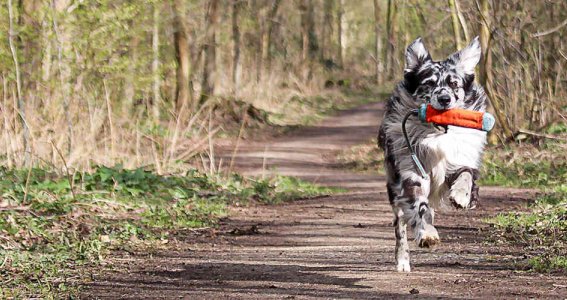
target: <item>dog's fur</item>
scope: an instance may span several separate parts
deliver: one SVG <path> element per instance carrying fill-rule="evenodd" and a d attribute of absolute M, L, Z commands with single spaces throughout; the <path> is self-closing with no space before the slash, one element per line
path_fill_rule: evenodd
<path fill-rule="evenodd" d="M 409 111 L 417 108 L 423 103 L 429 102 L 436 109 L 461 108 L 478 111 L 484 111 L 486 106 L 486 96 L 484 90 L 474 82 L 474 70 L 480 59 L 481 49 L 477 37 L 466 48 L 448 57 L 445 61 L 437 62 L 432 59 L 419 37 L 407 48 L 404 80 L 398 84 L 388 102 L 383 122 L 380 128 L 378 139 L 379 144 L 385 153 L 385 167 L 387 175 L 387 188 L 389 199 L 393 209 L 396 241 L 396 259 L 398 271 L 410 272 L 410 268 L 406 229 L 408 223 L 413 230 L 416 242 L 421 247 L 431 247 L 439 242 L 439 236 L 433 224 L 434 216 L 433 208 L 446 199 L 458 208 L 471 208 L 476 205 L 478 197 L 478 188 L 475 183 L 487 134 L 478 130 L 451 126 L 440 128 L 428 123 L 423 123 L 415 117 L 410 117 L 406 125 L 410 140 L 430 179 L 425 179 L 419 175 L 403 136 L 401 126 L 402 120 Z"/>

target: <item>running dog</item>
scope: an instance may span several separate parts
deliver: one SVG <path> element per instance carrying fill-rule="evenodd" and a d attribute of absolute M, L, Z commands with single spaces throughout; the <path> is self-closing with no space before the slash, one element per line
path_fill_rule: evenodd
<path fill-rule="evenodd" d="M 433 61 L 420 38 L 411 43 L 406 51 L 406 61 L 403 80 L 397 86 L 387 103 L 384 119 L 379 131 L 378 143 L 385 153 L 385 165 L 388 197 L 393 209 L 396 241 L 395 257 L 398 272 L 410 272 L 409 250 L 406 231 L 407 224 L 413 229 L 416 243 L 420 247 L 431 247 L 439 242 L 439 235 L 434 225 L 434 208 L 444 201 L 452 203 L 455 207 L 465 209 L 475 208 L 478 198 L 478 187 L 474 182 L 478 178 L 483 150 L 486 143 L 486 133 L 478 130 L 451 126 L 441 127 L 422 122 L 416 118 L 409 118 L 406 125 L 411 145 L 415 150 L 429 177 L 423 178 L 415 166 L 402 133 L 402 120 L 409 111 L 416 109 L 423 103 L 428 103 L 437 110 L 446 110 L 457 108 L 479 111 L 484 111 L 486 107 L 486 96 L 483 88 L 474 82 L 474 70 L 481 58 L 481 48 L 477 37 L 465 48 L 451 55 L 445 61 Z"/>

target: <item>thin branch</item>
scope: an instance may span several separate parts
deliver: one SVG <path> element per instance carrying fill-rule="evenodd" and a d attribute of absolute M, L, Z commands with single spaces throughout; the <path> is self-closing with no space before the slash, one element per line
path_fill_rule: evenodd
<path fill-rule="evenodd" d="M 557 31 L 561 29 L 562 27 L 567 26 L 567 17 L 564 21 L 555 27 L 552 28 L 548 30 L 536 33 L 532 33 L 531 36 L 532 37 L 539 37 L 543 36 L 548 35 Z"/>
<path fill-rule="evenodd" d="M 17 104 L 23 129 L 24 157 L 24 161 L 27 166 L 30 161 L 30 156 L 29 133 L 29 129 L 25 120 L 25 110 L 23 98 L 22 93 L 22 84 L 21 75 L 17 52 L 16 47 L 14 42 L 14 38 L 16 35 L 14 25 L 14 14 L 12 6 L 12 0 L 8 0 L 9 24 L 9 33 L 8 37 L 9 45 L 13 60 L 15 69 L 17 93 Z"/>
<path fill-rule="evenodd" d="M 70 186 L 71 193 L 74 201 L 76 201 L 76 196 L 75 194 L 73 180 L 69 171 L 69 169 L 66 161 L 64 157 L 61 152 L 53 142 L 52 140 L 51 143 L 54 148 L 58 154 L 63 163 L 65 168 L 66 174 L 67 179 Z"/>
<path fill-rule="evenodd" d="M 513 136 L 517 136 L 520 134 L 524 134 L 533 136 L 538 137 L 557 140 L 563 141 L 567 141 L 567 138 L 553 135 L 540 133 L 534 132 L 529 130 L 521 129 Z"/>

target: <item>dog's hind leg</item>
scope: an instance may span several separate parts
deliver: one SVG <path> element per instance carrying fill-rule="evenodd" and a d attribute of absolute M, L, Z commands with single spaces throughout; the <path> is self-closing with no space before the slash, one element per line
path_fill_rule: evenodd
<path fill-rule="evenodd" d="M 394 222 L 396 243 L 395 252 L 396 263 L 398 272 L 411 272 L 410 264 L 409 249 L 407 238 L 407 225 L 405 220 L 403 217 L 403 211 L 394 204 L 395 200 L 399 194 L 397 190 L 396 186 L 400 186 L 388 183 L 387 188 L 389 199 L 393 209 L 394 215 Z"/>
<path fill-rule="evenodd" d="M 420 177 L 416 174 L 412 173 L 405 177 L 402 181 L 402 194 L 395 199 L 395 206 L 402 210 L 404 220 L 413 228 L 415 235 L 415 239 L 419 247 L 423 247 L 427 248 L 433 246 L 439 242 L 439 236 L 437 230 L 433 225 L 434 211 L 429 205 L 428 197 L 430 186 L 430 181 Z"/>

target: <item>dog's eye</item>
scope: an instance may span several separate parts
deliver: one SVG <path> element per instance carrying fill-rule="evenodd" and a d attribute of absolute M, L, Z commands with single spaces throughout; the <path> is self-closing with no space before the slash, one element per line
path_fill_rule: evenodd
<path fill-rule="evenodd" d="M 455 81 L 451 81 L 449 84 L 449 85 L 452 89 L 456 89 L 458 87 L 458 83 Z"/>
<path fill-rule="evenodd" d="M 422 84 L 427 86 L 431 86 L 435 85 L 435 81 L 433 80 L 428 80 L 422 83 Z"/>

